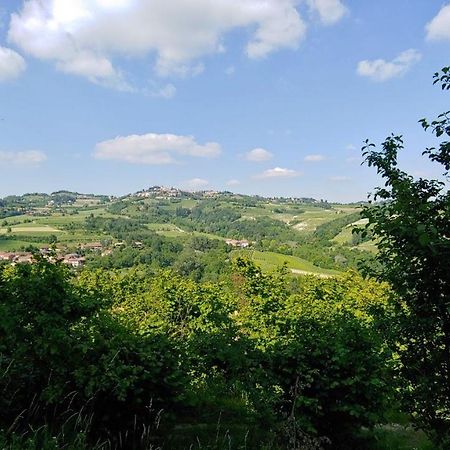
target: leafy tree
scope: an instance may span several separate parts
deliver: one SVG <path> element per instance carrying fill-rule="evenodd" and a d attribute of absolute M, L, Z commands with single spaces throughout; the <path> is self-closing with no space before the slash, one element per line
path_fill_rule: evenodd
<path fill-rule="evenodd" d="M 301 280 L 300 292 L 296 295 L 289 295 L 284 273 L 264 275 L 259 268 L 249 261 L 238 258 L 235 264 L 243 279 L 239 280 L 241 288 L 241 306 L 237 319 L 246 335 L 260 351 L 259 361 L 253 369 L 252 376 L 254 383 L 253 400 L 259 384 L 264 388 L 264 394 L 257 408 L 269 407 L 288 423 L 290 437 L 297 442 L 299 432 L 305 432 L 314 436 L 328 438 L 335 449 L 356 448 L 354 440 L 361 426 L 370 426 L 380 421 L 390 394 L 390 350 L 384 345 L 384 337 L 392 312 L 387 297 L 387 286 L 364 280 L 354 272 L 337 279 L 321 280 L 306 277 Z M 263 374 L 258 371 L 258 367 L 264 367 Z M 294 446 L 290 448 L 305 448 Z"/>
<path fill-rule="evenodd" d="M 379 249 L 378 259 L 381 263 L 377 276 L 391 284 L 398 297 L 398 313 L 396 340 L 399 357 L 398 371 L 403 380 L 402 387 L 403 400 L 407 409 L 417 419 L 417 423 L 434 438 L 436 444 L 442 448 L 450 448 L 450 223 L 450 194 L 445 179 L 449 180 L 450 160 L 450 112 L 445 112 L 430 123 L 424 118 L 420 122 L 425 130 L 430 130 L 438 138 L 444 139 L 437 148 L 428 148 L 422 153 L 443 166 L 443 180 L 416 179 L 398 168 L 397 154 L 403 149 L 403 141 L 401 136 L 392 135 L 383 142 L 381 150 L 376 150 L 374 144 L 367 142 L 363 149 L 368 167 L 374 167 L 384 180 L 384 185 L 375 191 L 374 200 L 380 201 L 364 209 L 363 216 L 369 220 L 364 232 L 373 232 Z M 442 89 L 449 90 L 450 67 L 434 75 L 435 83 L 441 83 Z"/>
<path fill-rule="evenodd" d="M 155 420 L 153 411 L 163 407 L 169 410 L 177 398 L 181 381 L 177 354 L 169 338 L 165 334 L 152 330 L 142 334 L 128 327 L 124 320 L 111 314 L 108 308 L 114 300 L 99 289 L 101 279 L 97 278 L 95 286 L 83 278 L 84 283 L 74 284 L 67 269 L 61 265 L 40 260 L 35 264 L 0 267 L 0 400 L 0 428 L 22 431 L 47 424 L 54 428 L 89 417 L 92 432 L 98 435 L 109 435 L 113 442 L 120 430 L 129 429 L 131 434 L 139 434 L 144 430 L 136 426 L 136 417 L 140 417 L 142 422 Z M 104 276 L 104 282 L 112 283 Z"/>

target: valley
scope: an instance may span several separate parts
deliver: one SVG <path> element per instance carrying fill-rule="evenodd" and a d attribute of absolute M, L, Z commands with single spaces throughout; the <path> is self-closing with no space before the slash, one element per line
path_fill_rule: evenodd
<path fill-rule="evenodd" d="M 306 275 L 332 276 L 346 270 L 357 268 L 358 263 L 371 260 L 374 247 L 370 239 L 361 240 L 351 231 L 358 223 L 361 204 L 334 204 L 307 198 L 268 198 L 213 191 L 190 192 L 156 186 L 146 190 L 120 197 L 81 194 L 64 191 L 48 194 L 29 194 L 6 197 L 0 201 L 0 252 L 37 251 L 51 247 L 58 253 L 78 253 L 85 258 L 87 266 L 125 268 L 150 263 L 155 268 L 177 265 L 184 267 L 184 275 L 189 275 L 188 265 L 198 276 L 216 279 L 219 275 L 216 265 L 220 262 L 224 271 L 234 257 L 244 255 L 260 265 L 265 272 L 277 270 L 284 266 L 292 275 Z M 231 241 L 245 239 L 249 247 L 239 249 Z M 101 252 L 85 247 L 92 242 L 101 242 Z"/>

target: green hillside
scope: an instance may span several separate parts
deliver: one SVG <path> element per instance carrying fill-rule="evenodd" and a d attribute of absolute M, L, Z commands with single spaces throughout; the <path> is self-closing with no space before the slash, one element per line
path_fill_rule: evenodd
<path fill-rule="evenodd" d="M 227 193 L 213 193 L 207 192 L 191 193 L 175 190 L 169 192 L 163 188 L 151 188 L 150 190 L 117 198 L 65 192 L 7 197 L 1 201 L 0 214 L 3 218 L 0 224 L 0 250 L 16 251 L 53 245 L 66 252 L 79 251 L 79 247 L 90 242 L 101 242 L 106 257 L 85 251 L 88 263 L 98 267 L 128 268 L 138 264 L 151 264 L 154 268 L 168 264 L 178 266 L 182 272 L 194 276 L 220 276 L 220 262 L 226 271 L 229 264 L 228 252 L 234 248 L 225 244 L 226 239 L 248 240 L 254 258 L 266 272 L 276 268 L 286 262 L 293 275 L 308 273 L 331 275 L 350 268 L 355 269 L 360 262 L 371 258 L 371 242 L 364 242 L 356 246 L 351 241 L 351 224 L 357 221 L 360 207 L 356 205 L 331 204 L 307 199 L 266 198 Z"/>

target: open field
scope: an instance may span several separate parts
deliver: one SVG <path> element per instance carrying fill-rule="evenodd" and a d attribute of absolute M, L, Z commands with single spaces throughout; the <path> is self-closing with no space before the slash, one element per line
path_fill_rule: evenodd
<path fill-rule="evenodd" d="M 30 245 L 30 242 L 12 239 L 0 239 L 0 251 L 17 251 L 21 249 Z M 33 242 L 33 245 L 40 247 L 47 245 L 49 245 L 44 242 L 36 242 L 38 243 Z"/>
<path fill-rule="evenodd" d="M 174 238 L 192 236 L 198 236 L 205 237 L 210 239 L 225 240 L 225 238 L 210 233 L 206 233 L 194 231 L 186 231 L 175 225 L 166 223 L 164 224 L 155 223 L 147 224 L 147 227 L 158 234 L 167 237 Z"/>
<path fill-rule="evenodd" d="M 373 253 L 378 253 L 378 249 L 376 245 L 376 242 L 372 241 L 368 241 L 357 245 L 356 248 L 367 251 Z"/>
<path fill-rule="evenodd" d="M 138 228 L 142 225 L 162 237 L 176 240 L 183 245 L 196 236 L 223 241 L 228 237 L 236 236 L 254 242 L 259 251 L 252 251 L 254 261 L 262 266 L 264 270 L 273 270 L 286 262 L 289 269 L 295 274 L 313 273 L 328 276 L 339 272 L 315 266 L 307 260 L 282 254 L 282 245 L 315 245 L 313 233 L 318 226 L 361 210 L 358 205 L 329 204 L 292 201 L 285 199 L 266 199 L 241 196 L 236 198 L 226 196 L 197 198 L 137 198 L 131 195 L 106 204 L 96 199 L 79 198 L 78 203 L 48 207 L 31 207 L 26 214 L 6 217 L 1 223 L 0 235 L 7 239 L 2 248 L 18 250 L 26 246 L 44 246 L 53 241 L 73 249 L 88 242 L 122 240 L 127 232 L 139 234 Z M 314 261 L 319 261 L 326 267 L 341 270 L 342 265 L 335 265 L 332 258 L 340 255 L 338 246 L 345 245 L 345 251 L 351 251 L 351 227 L 336 228 L 336 235 L 329 249 L 333 254 L 322 259 L 315 257 Z M 118 224 L 110 223 L 105 227 L 101 224 L 94 230 L 85 226 L 88 217 L 100 217 L 106 219 L 121 219 Z M 356 248 L 373 252 L 377 250 L 372 242 L 365 242 Z M 271 232 L 265 234 L 263 216 L 276 221 L 270 225 Z M 313 249 L 300 254 L 306 259 L 314 253 Z M 133 220 L 129 228 L 126 224 L 127 219 Z M 177 208 L 187 209 L 179 214 Z M 9 232 L 14 239 L 9 239 Z M 307 237 L 307 244 L 302 240 Z"/>
<path fill-rule="evenodd" d="M 343 228 L 341 232 L 333 238 L 333 242 L 334 242 L 340 245 L 347 244 L 351 244 L 353 235 L 352 230 L 355 226 L 359 226 L 363 225 L 367 223 L 367 219 L 361 219 Z M 368 241 L 356 245 L 355 248 L 362 250 L 368 251 L 372 253 L 376 253 L 377 251 L 376 243 L 373 241 Z"/>
<path fill-rule="evenodd" d="M 342 214 L 347 215 L 358 211 L 358 208 L 342 206 L 331 209 L 326 209 L 315 207 L 306 207 L 304 212 L 294 218 L 290 222 L 292 228 L 299 232 L 308 233 L 314 232 L 317 227 L 325 223 L 338 218 Z"/>
<path fill-rule="evenodd" d="M 9 217 L 5 220 L 9 226 L 13 226 L 17 225 L 26 224 L 26 226 L 37 226 L 42 225 L 58 227 L 65 226 L 72 223 L 75 224 L 82 224 L 91 214 L 95 217 L 113 218 L 120 217 L 119 215 L 110 213 L 104 208 L 92 208 L 88 209 L 80 210 L 76 213 L 71 213 L 70 209 L 68 213 L 52 212 L 51 215 L 38 215 L 34 216 L 26 215 L 21 215 Z"/>
<path fill-rule="evenodd" d="M 152 198 L 148 198 L 141 200 L 145 205 L 154 206 L 163 206 L 163 207 L 171 210 L 175 210 L 180 207 L 187 208 L 192 208 L 196 206 L 200 201 L 193 199 L 164 199 L 164 200 Z"/>
<path fill-rule="evenodd" d="M 64 233 L 64 231 L 58 229 L 50 226 L 44 226 L 37 224 L 28 224 L 25 226 L 15 226 L 11 227 L 11 234 L 19 234 L 36 235 L 49 234 L 60 233 Z M 7 228 L 0 228 L 0 235 L 9 233 Z"/>
<path fill-rule="evenodd" d="M 180 235 L 186 234 L 185 230 L 184 230 L 177 226 L 169 223 L 165 224 L 153 223 L 147 224 L 147 226 L 150 230 L 151 230 L 159 234 L 167 236 L 176 237 Z"/>
<path fill-rule="evenodd" d="M 292 225 L 292 228 L 300 232 L 313 232 L 318 226 L 331 220 L 335 217 L 336 212 L 329 210 L 324 210 L 320 211 L 306 211 L 302 214 L 296 218 L 296 223 Z"/>
<path fill-rule="evenodd" d="M 250 250 L 240 250 L 233 253 L 236 255 L 248 256 L 265 271 L 272 271 L 282 267 L 285 262 L 287 267 L 294 274 L 303 275 L 308 274 L 324 276 L 333 276 L 338 275 L 341 273 L 334 270 L 319 268 L 308 261 L 297 257 L 271 252 L 262 252 L 249 249 Z"/>

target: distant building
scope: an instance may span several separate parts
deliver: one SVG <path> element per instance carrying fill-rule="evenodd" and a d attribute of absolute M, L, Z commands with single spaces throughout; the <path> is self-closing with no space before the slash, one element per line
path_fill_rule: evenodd
<path fill-rule="evenodd" d="M 137 197 L 146 198 L 150 197 L 158 199 L 164 199 L 180 197 L 182 193 L 180 190 L 172 187 L 171 188 L 159 186 L 153 186 L 146 190 L 140 191 L 135 194 Z"/>
<path fill-rule="evenodd" d="M 213 198 L 219 195 L 219 192 L 217 191 L 212 190 L 208 190 L 206 191 L 201 191 L 203 197 L 208 198 Z"/>
<path fill-rule="evenodd" d="M 16 253 L 12 260 L 12 263 L 15 264 L 29 264 L 34 262 L 34 259 L 32 253 L 26 253 L 20 252 L 22 253 Z"/>
<path fill-rule="evenodd" d="M 101 251 L 103 248 L 103 244 L 102 246 L 101 242 L 94 242 L 90 243 L 82 244 L 80 247 L 81 249 L 86 250 Z"/>
<path fill-rule="evenodd" d="M 80 256 L 80 255 L 73 253 L 75 254 L 69 254 L 65 255 L 63 260 L 62 262 L 67 265 L 69 265 L 75 268 L 78 268 L 83 266 L 85 262 L 85 258 Z"/>
<path fill-rule="evenodd" d="M 0 261 L 12 261 L 16 255 L 15 253 L 9 252 L 0 252 Z"/>
<path fill-rule="evenodd" d="M 225 241 L 227 245 L 239 248 L 245 248 L 249 247 L 250 244 L 249 241 L 245 240 L 238 240 L 232 239 L 228 239 Z"/>

